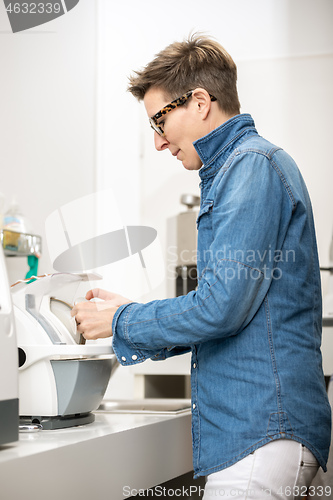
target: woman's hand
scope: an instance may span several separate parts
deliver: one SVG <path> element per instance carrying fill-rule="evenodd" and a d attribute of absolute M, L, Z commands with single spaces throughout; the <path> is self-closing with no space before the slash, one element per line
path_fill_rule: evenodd
<path fill-rule="evenodd" d="M 96 288 L 87 292 L 86 296 L 87 302 L 81 302 L 76 304 L 71 311 L 71 315 L 76 318 L 77 327 L 77 331 L 82 334 L 85 339 L 90 340 L 94 340 L 100 338 L 106 338 L 112 336 L 112 322 L 115 313 L 120 306 L 132 302 L 132 301 L 114 293 Z M 94 298 L 102 299 L 102 301 L 90 301 Z"/>

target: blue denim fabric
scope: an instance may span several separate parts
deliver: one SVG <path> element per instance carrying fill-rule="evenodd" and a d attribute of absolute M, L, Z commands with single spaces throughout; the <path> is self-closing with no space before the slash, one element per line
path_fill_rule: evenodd
<path fill-rule="evenodd" d="M 185 296 L 141 304 L 134 303 L 120 307 L 113 320 L 113 347 L 119 361 L 125 366 L 149 359 L 162 359 L 192 349 L 192 366 L 191 370 L 193 457 L 195 477 L 218 471 L 231 465 L 266 443 L 283 438 L 292 439 L 307 446 L 325 471 L 330 441 L 331 415 L 325 388 L 320 348 L 321 342 L 321 288 L 315 232 L 310 199 L 300 172 L 290 156 L 258 135 L 250 115 L 245 114 L 234 117 L 193 144 L 204 164 L 199 172 L 201 180 L 201 204 L 198 219 L 198 289 Z"/>

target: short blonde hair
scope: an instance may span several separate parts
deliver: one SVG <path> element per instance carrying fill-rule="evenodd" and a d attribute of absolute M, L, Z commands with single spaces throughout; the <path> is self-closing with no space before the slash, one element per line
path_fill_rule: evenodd
<path fill-rule="evenodd" d="M 182 42 L 174 42 L 156 55 L 154 59 L 142 69 L 130 76 L 128 89 L 138 100 L 142 100 L 150 87 L 161 88 L 170 99 L 174 99 L 185 93 L 198 87 L 204 88 L 207 92 L 215 97 L 221 109 L 226 113 L 237 114 L 241 111 L 237 90 L 237 67 L 230 55 L 219 43 L 205 36 L 198 34 L 194 34 Z"/>

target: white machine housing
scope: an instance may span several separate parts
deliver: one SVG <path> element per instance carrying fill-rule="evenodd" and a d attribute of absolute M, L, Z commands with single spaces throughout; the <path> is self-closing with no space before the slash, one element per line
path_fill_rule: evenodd
<path fill-rule="evenodd" d="M 2 247 L 0 245 L 0 445 L 18 440 L 18 358 L 14 319 L 12 303 L 4 256 Z"/>
<path fill-rule="evenodd" d="M 28 417 L 33 422 L 41 423 L 44 428 L 58 428 L 45 426 L 42 421 L 46 417 L 57 417 L 61 418 L 85 415 L 97 409 L 103 397 L 111 375 L 112 365 L 117 362 L 111 346 L 94 342 L 80 345 L 80 336 L 76 331 L 75 319 L 70 316 L 71 305 L 80 282 L 99 279 L 99 275 L 60 273 L 44 277 L 31 283 L 21 283 L 13 287 L 12 295 L 17 332 L 17 338 L 19 353 L 19 417 Z"/>
<path fill-rule="evenodd" d="M 323 270 L 329 271 L 328 282 L 328 289 L 323 302 L 323 318 L 322 341 L 322 346 L 323 364 L 324 374 L 331 377 L 333 374 L 333 265 L 328 268 L 324 268 Z"/>

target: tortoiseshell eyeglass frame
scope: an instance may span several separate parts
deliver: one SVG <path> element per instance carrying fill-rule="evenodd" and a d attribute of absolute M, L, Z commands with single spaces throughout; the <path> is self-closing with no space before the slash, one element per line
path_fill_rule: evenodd
<path fill-rule="evenodd" d="M 180 106 L 185 104 L 192 95 L 194 91 L 192 90 L 186 93 L 178 98 L 174 100 L 165 106 L 153 116 L 149 118 L 149 122 L 154 131 L 158 133 L 160 136 L 164 137 L 165 135 L 162 123 L 158 123 L 158 120 L 163 116 L 167 114 L 174 109 Z M 209 94 L 212 102 L 217 100 L 213 95 Z"/>

